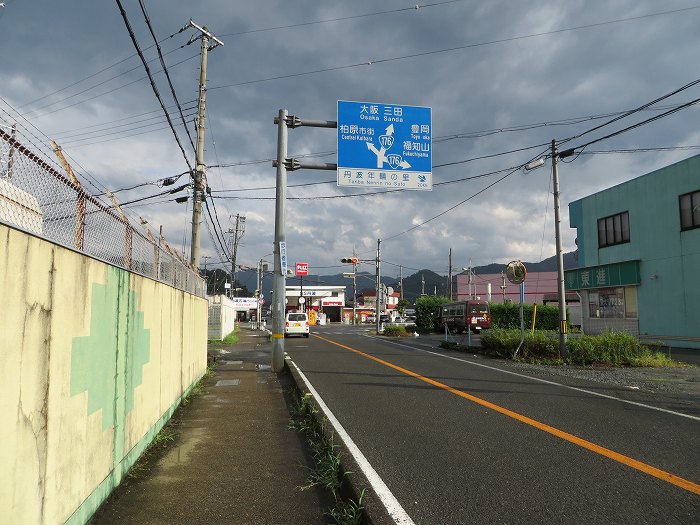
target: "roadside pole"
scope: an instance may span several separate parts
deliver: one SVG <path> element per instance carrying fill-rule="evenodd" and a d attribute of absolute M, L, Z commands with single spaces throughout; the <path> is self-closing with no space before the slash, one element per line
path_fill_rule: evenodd
<path fill-rule="evenodd" d="M 287 170 L 292 171 L 299 169 L 337 170 L 337 164 L 312 162 L 301 162 L 292 158 L 287 158 L 288 134 L 288 127 L 295 128 L 300 126 L 330 128 L 337 128 L 337 121 L 331 121 L 303 120 L 293 115 L 289 115 L 287 109 L 280 109 L 279 113 L 274 122 L 278 127 L 278 142 L 277 157 L 272 166 L 277 168 L 274 256 L 273 304 L 273 323 L 272 330 L 273 346 L 272 367 L 273 371 L 278 372 L 282 371 L 284 366 L 284 326 L 286 295 L 286 271 L 287 267 L 286 254 L 285 225 L 285 209 L 287 178 Z"/>
<path fill-rule="evenodd" d="M 357 298 L 356 279 L 356 272 L 357 264 L 356 260 L 353 264 L 353 319 L 352 324 L 355 325 L 357 324 L 356 313 L 356 302 Z M 353 260 L 355 256 L 353 249 Z"/>
<path fill-rule="evenodd" d="M 555 222 L 555 233 L 557 268 L 557 279 L 558 297 L 560 326 L 559 331 L 559 352 L 561 357 L 568 357 L 568 351 L 566 346 L 567 340 L 567 324 L 565 294 L 564 277 L 562 245 L 560 227 L 560 200 L 559 181 L 557 163 L 558 157 L 555 140 L 552 140 L 551 146 L 552 154 L 552 170 Z M 569 150 L 563 153 L 568 154 Z"/>
<path fill-rule="evenodd" d="M 204 144 L 206 105 L 206 83 L 208 51 L 219 45 L 223 45 L 223 42 L 208 31 L 206 26 L 201 27 L 191 21 L 185 27 L 192 27 L 201 32 L 201 58 L 198 103 L 197 137 L 196 158 L 196 166 L 193 176 L 194 181 L 192 225 L 191 247 L 190 264 L 199 270 L 201 250 L 200 228 L 201 224 L 202 203 L 207 186 L 204 159 Z M 210 39 L 214 43 L 209 45 Z"/>
<path fill-rule="evenodd" d="M 383 292 L 381 284 L 380 275 L 380 239 L 377 239 L 376 266 L 376 284 L 375 309 L 376 333 L 379 334 L 381 326 L 380 319 L 381 316 L 380 311 L 381 300 L 380 297 Z"/>
<path fill-rule="evenodd" d="M 284 367 L 284 325 L 286 290 L 286 272 L 282 265 L 281 252 L 280 248 L 285 242 L 285 211 L 287 176 L 285 162 L 287 154 L 288 134 L 286 119 L 288 113 L 286 109 L 280 109 L 277 121 L 278 129 L 278 139 L 276 171 L 276 200 L 274 252 L 274 270 L 272 308 L 272 339 L 273 343 L 272 356 L 272 368 L 274 372 L 281 372 Z"/>

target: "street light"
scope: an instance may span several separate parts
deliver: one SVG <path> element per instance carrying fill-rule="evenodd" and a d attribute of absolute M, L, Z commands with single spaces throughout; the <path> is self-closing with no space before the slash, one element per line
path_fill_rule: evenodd
<path fill-rule="evenodd" d="M 468 299 L 472 299 L 472 271 L 471 266 L 468 268 L 464 267 L 463 266 L 462 271 L 467 271 L 469 272 L 468 277 L 468 293 L 469 291 Z"/>

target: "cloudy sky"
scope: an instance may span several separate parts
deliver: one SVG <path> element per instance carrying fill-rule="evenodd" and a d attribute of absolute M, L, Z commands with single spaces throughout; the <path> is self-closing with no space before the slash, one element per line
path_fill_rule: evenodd
<path fill-rule="evenodd" d="M 276 130 L 272 120 L 282 108 L 303 119 L 335 120 L 337 100 L 432 107 L 433 190 L 386 193 L 336 187 L 334 171 L 301 170 L 289 173 L 286 231 L 289 260 L 309 262 L 311 273 L 330 274 L 343 271 L 338 259 L 356 252 L 360 258 L 373 259 L 378 237 L 382 240 L 383 275 L 426 268 L 446 275 L 450 247 L 455 268 L 514 260 L 538 261 L 555 254 L 550 160 L 541 168 L 527 172 L 516 168 L 548 151 L 550 140 L 565 141 L 697 80 L 700 6 L 691 0 L 489 0 L 429 1 L 414 5 L 404 0 L 369 1 L 274 0 L 182 2 L 143 0 L 193 140 L 199 70 L 199 42 L 186 45 L 195 31 L 176 32 L 191 19 L 216 35 L 226 44 L 209 52 L 205 160 L 219 223 L 203 229 L 202 249 L 210 268 L 223 258 L 213 239 L 214 229 L 229 230 L 237 213 L 246 217 L 245 233 L 238 249 L 238 263 L 252 265 L 272 251 L 274 237 Z M 47 140 L 55 138 L 90 191 L 116 190 L 184 173 L 189 168 L 147 79 L 116 2 L 73 2 L 6 0 L 0 11 L 0 124 L 18 123 L 21 133 L 36 135 L 36 146 L 54 163 Z M 697 105 L 595 144 L 559 164 L 564 251 L 575 250 L 575 232 L 568 225 L 568 202 L 699 153 L 700 140 Z M 143 200 L 125 208 L 135 222 L 143 216 L 155 231 L 162 224 L 167 241 L 189 254 L 191 203 L 177 205 L 172 196 Z M 122 0 L 129 20 L 190 163 L 194 166 L 194 150 L 182 124 L 138 0 Z M 700 86 L 694 86 L 600 129 L 561 144 L 560 149 L 580 146 L 700 97 Z M 336 130 L 301 127 L 289 132 L 289 155 L 335 164 Z M 164 189 L 154 184 L 116 193 L 121 203 L 161 193 Z"/>

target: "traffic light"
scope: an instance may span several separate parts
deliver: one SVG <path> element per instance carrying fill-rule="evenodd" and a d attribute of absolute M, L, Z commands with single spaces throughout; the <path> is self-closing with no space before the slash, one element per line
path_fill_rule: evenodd
<path fill-rule="evenodd" d="M 260 290 L 258 289 L 256 289 L 254 295 L 257 299 L 260 295 Z"/>
<path fill-rule="evenodd" d="M 356 257 L 344 257 L 346 258 L 342 258 L 341 261 L 342 263 L 353 264 L 357 264 L 358 260 Z"/>

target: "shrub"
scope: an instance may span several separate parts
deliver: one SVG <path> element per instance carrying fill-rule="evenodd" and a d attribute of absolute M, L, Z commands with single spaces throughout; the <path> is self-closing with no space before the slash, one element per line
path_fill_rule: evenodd
<path fill-rule="evenodd" d="M 673 363 L 667 356 L 642 344 L 630 333 L 610 331 L 600 335 L 592 336 L 569 337 L 567 341 L 568 363 L 585 366 L 596 364 L 618 366 L 669 366 Z M 559 333 L 554 331 L 537 331 L 533 334 L 526 330 L 525 338 L 518 357 L 526 360 L 552 362 L 559 362 Z M 484 332 L 481 339 L 482 347 L 486 352 L 501 357 L 512 357 L 520 342 L 520 330 L 514 329 L 493 328 Z"/>
<path fill-rule="evenodd" d="M 403 326 L 397 325 L 385 325 L 384 328 L 384 336 L 390 336 L 395 337 L 400 336 L 406 334 L 406 330 Z"/>
<path fill-rule="evenodd" d="M 425 333 L 434 331 L 439 328 L 437 325 L 437 321 L 438 307 L 450 301 L 447 297 L 439 296 L 421 296 L 416 301 L 416 321 L 417 331 Z"/>
<path fill-rule="evenodd" d="M 497 304 L 491 303 L 490 306 L 492 321 L 492 326 L 496 328 L 519 329 L 520 323 L 519 312 L 520 308 L 520 304 Z M 535 319 L 536 323 L 536 329 L 543 330 L 559 330 L 559 316 L 558 307 L 543 305 L 538 305 Z M 526 330 L 531 328 L 534 309 L 533 304 L 524 304 L 523 309 L 524 323 Z"/>
<path fill-rule="evenodd" d="M 534 335 L 530 331 L 526 331 L 524 340 L 519 355 L 524 359 L 547 360 L 558 359 L 558 334 L 552 332 L 540 331 L 535 331 Z M 521 341 L 521 334 L 520 330 L 512 329 L 493 328 L 484 332 L 481 337 L 481 341 L 482 347 L 492 354 L 503 357 L 512 357 Z"/>

